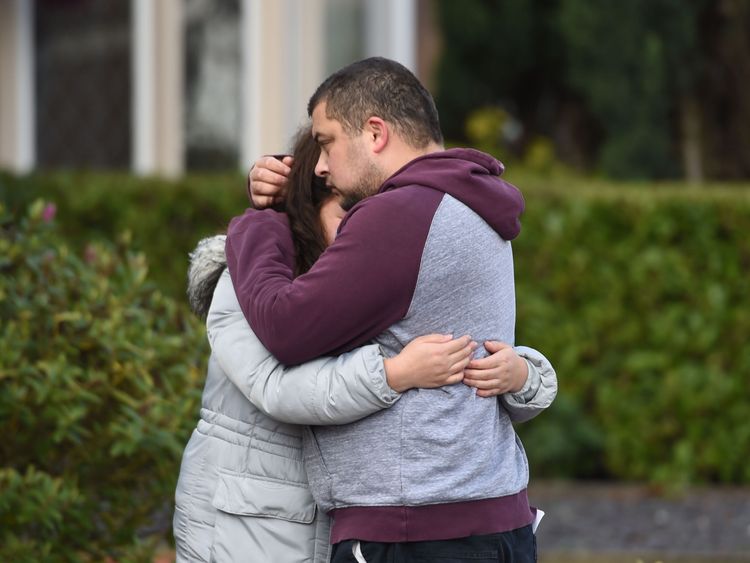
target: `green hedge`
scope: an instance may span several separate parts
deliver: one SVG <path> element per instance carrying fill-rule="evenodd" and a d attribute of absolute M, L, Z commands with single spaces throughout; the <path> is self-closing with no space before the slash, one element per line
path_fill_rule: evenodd
<path fill-rule="evenodd" d="M 515 173 L 509 178 L 523 189 L 527 202 L 523 233 L 514 244 L 518 306 L 517 341 L 543 350 L 558 368 L 561 394 L 547 413 L 519 429 L 532 462 L 532 477 L 621 478 L 671 484 L 714 482 L 749 484 L 750 422 L 744 411 L 750 388 L 750 293 L 747 280 L 750 273 L 750 189 L 710 186 L 699 190 L 680 185 L 624 185 L 560 175 L 541 177 Z M 40 195 L 57 203 L 59 231 L 71 244 L 66 256 L 85 256 L 91 240 L 121 241 L 113 252 L 120 264 L 133 264 L 129 249 L 144 251 L 152 268 L 146 276 L 144 262 L 138 262 L 140 299 L 154 298 L 156 286 L 178 302 L 162 296 L 144 309 L 157 312 L 136 322 L 141 326 L 167 321 L 163 339 L 144 329 L 131 335 L 145 350 L 158 350 L 130 362 L 144 380 L 143 401 L 181 374 L 193 374 L 181 385 L 170 416 L 156 421 L 158 440 L 173 439 L 166 462 L 154 476 L 163 493 L 158 502 L 168 503 L 186 430 L 195 423 L 195 401 L 204 368 L 192 371 L 209 353 L 192 320 L 184 317 L 184 294 L 187 254 L 201 236 L 222 230 L 231 216 L 242 211 L 246 203 L 242 177 L 192 177 L 175 183 L 99 174 L 56 174 L 18 178 L 0 175 L 0 197 L 16 217 L 30 199 Z M 42 327 L 19 334 L 7 334 L 5 319 L 22 317 L 20 310 L 3 315 L 3 353 L 26 347 L 16 362 L 56 385 L 43 385 L 44 379 L 20 378 L 17 392 L 29 398 L 62 390 L 53 367 L 62 373 L 79 370 L 82 361 L 100 362 L 97 372 L 115 378 L 115 362 L 110 356 L 89 360 L 91 352 L 79 350 L 89 329 L 75 320 L 57 321 L 43 330 L 61 327 L 83 341 L 59 342 L 41 358 Z M 15 463 L 16 452 L 5 450 L 17 473 L 1 479 L 45 483 L 43 490 L 59 490 L 58 501 L 38 500 L 34 506 L 74 501 L 86 480 L 80 478 L 68 493 L 56 479 L 62 474 L 35 463 Z M 90 396 L 70 393 L 57 415 L 62 426 L 52 433 L 55 440 L 65 440 Z M 4 403 L 12 416 L 36 419 L 41 399 Z M 38 312 L 60 290 L 37 279 Z M 135 274 L 130 270 L 119 282 L 111 278 L 112 294 L 125 294 Z M 169 366 L 170 380 L 155 379 L 156 366 Z M 80 459 L 63 467 L 95 468 Z M 3 364 L 2 386 L 8 385 L 6 371 L 19 365 Z M 83 285 L 98 284 L 94 271 Z M 71 274 L 65 293 L 74 289 Z M 61 304 L 51 311 L 69 311 Z M 123 345 L 122 354 L 135 352 Z"/>
<path fill-rule="evenodd" d="M 82 250 L 92 240 L 112 241 L 123 235 L 130 238 L 132 248 L 145 252 L 151 267 L 149 277 L 169 296 L 184 301 L 188 254 L 200 238 L 225 231 L 229 218 L 242 212 L 246 208 L 245 181 L 241 176 L 190 176 L 174 182 L 153 178 L 139 179 L 129 175 L 98 173 L 62 173 L 36 174 L 20 178 L 0 173 L 0 198 L 13 215 L 22 214 L 28 205 L 39 197 L 57 204 L 60 231 L 75 249 Z"/>
<path fill-rule="evenodd" d="M 144 560 L 153 547 L 153 530 L 168 536 L 168 527 L 154 519 L 161 511 L 169 517 L 181 453 L 198 416 L 200 390 L 208 352 L 203 326 L 188 313 L 185 306 L 164 295 L 147 277 L 146 257 L 131 250 L 125 237 L 115 243 L 90 243 L 83 252 L 74 251 L 64 242 L 54 221 L 55 207 L 38 200 L 26 214 L 11 215 L 0 202 L 0 416 L 4 435 L 0 445 L 0 561 L 61 561 Z"/>
<path fill-rule="evenodd" d="M 695 189 L 684 186 L 576 184 L 575 179 L 555 181 L 519 176 L 510 178 L 525 187 L 527 206 L 523 232 L 514 247 L 517 271 L 518 341 L 536 346 L 548 354 L 558 369 L 561 393 L 550 411 L 522 430 L 536 474 L 587 477 L 610 476 L 675 485 L 705 482 L 750 483 L 750 421 L 745 410 L 750 391 L 750 239 L 750 191 L 747 187 Z"/>

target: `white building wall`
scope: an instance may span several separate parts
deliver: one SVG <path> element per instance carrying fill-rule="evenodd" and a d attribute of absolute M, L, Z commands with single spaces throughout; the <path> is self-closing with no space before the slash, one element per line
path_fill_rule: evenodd
<path fill-rule="evenodd" d="M 416 0 L 365 0 L 365 50 L 366 56 L 380 56 L 396 60 L 408 68 L 413 72 L 417 71 L 416 41 L 417 37 L 417 11 Z"/>
<path fill-rule="evenodd" d="M 17 173 L 26 173 L 33 169 L 36 160 L 35 149 L 35 130 L 36 126 L 34 114 L 35 100 L 34 73 L 34 43 L 33 38 L 34 4 L 33 0 L 1 0 L 0 5 L 0 167 L 5 168 Z"/>
<path fill-rule="evenodd" d="M 259 155 L 280 153 L 288 150 L 291 136 L 307 118 L 306 107 L 307 100 L 324 76 L 324 37 L 323 20 L 324 0 L 241 0 L 243 76 L 242 81 L 242 145 L 240 153 L 240 170 L 247 170 Z"/>
<path fill-rule="evenodd" d="M 183 114 L 184 90 L 183 74 L 184 62 L 184 35 L 181 0 L 132 0 L 132 33 L 133 113 L 132 128 L 133 156 L 132 169 L 136 174 L 175 177 L 184 172 L 184 137 Z"/>
<path fill-rule="evenodd" d="M 338 4 L 331 0 L 242 0 L 243 80 L 243 128 L 240 168 L 246 170 L 259 155 L 288 151 L 290 137 L 299 126 L 307 120 L 306 107 L 309 97 L 326 76 L 326 39 L 337 30 L 326 30 L 326 10 L 330 1 L 334 10 Z M 414 0 L 363 0 L 363 21 L 352 21 L 350 25 L 364 32 L 365 56 L 381 55 L 397 60 L 416 72 L 416 5 Z"/>

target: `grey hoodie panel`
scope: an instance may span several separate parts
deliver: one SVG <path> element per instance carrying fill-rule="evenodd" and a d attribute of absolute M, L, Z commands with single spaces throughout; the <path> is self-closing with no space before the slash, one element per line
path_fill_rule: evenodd
<path fill-rule="evenodd" d="M 476 341 L 499 340 L 512 345 L 514 341 L 515 315 L 514 271 L 511 243 L 500 238 L 496 232 L 473 211 L 449 195 L 445 195 L 435 216 L 422 256 L 418 281 L 409 310 L 404 319 L 379 336 L 378 340 L 388 357 L 395 355 L 416 335 L 431 333 L 450 333 L 458 336 L 469 334 Z M 484 347 L 477 349 L 477 357 L 487 356 Z M 488 255 L 494 259 L 488 262 Z"/>
<path fill-rule="evenodd" d="M 316 499 L 324 510 L 348 506 L 409 505 L 437 504 L 496 497 L 514 494 L 524 489 L 528 481 L 528 467 L 524 451 L 513 430 L 508 413 L 495 398 L 478 398 L 472 388 L 460 384 L 436 389 L 409 390 L 393 407 L 342 428 L 322 427 L 313 430 L 314 436 L 306 436 L 306 465 Z M 408 315 L 375 339 L 389 355 L 394 355 L 414 337 L 431 332 L 470 334 L 476 341 L 499 340 L 512 343 L 514 338 L 515 302 L 511 247 L 474 212 L 450 196 L 445 195 L 434 217 L 422 257 L 418 281 Z"/>

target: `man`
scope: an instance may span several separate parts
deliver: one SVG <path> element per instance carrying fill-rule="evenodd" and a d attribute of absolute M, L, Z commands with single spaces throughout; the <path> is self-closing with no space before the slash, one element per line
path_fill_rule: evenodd
<path fill-rule="evenodd" d="M 514 341 L 515 307 L 512 255 L 509 241 L 518 234 L 523 201 L 519 191 L 499 178 L 503 166 L 491 156 L 468 149 L 443 150 L 437 113 L 431 96 L 410 72 L 396 62 L 373 57 L 348 66 L 328 78 L 311 98 L 308 109 L 321 153 L 315 173 L 324 177 L 347 211 L 336 240 L 308 273 L 293 280 L 294 247 L 283 214 L 250 210 L 230 223 L 226 248 L 229 269 L 243 311 L 263 343 L 284 363 L 295 364 L 324 354 L 337 353 L 373 339 L 391 356 L 414 336 L 428 332 L 471 334 L 475 340 Z M 406 392 L 393 408 L 344 427 L 320 427 L 308 433 L 305 460 L 311 487 L 319 506 L 332 514 L 333 561 L 430 560 L 452 556 L 454 561 L 475 560 L 481 555 L 505 561 L 535 561 L 535 541 L 530 527 L 534 517 L 527 500 L 528 464 L 507 413 L 496 400 L 477 397 L 469 387 L 455 385 L 434 390 Z M 507 391 L 531 396 L 538 390 L 539 378 L 516 383 Z"/>

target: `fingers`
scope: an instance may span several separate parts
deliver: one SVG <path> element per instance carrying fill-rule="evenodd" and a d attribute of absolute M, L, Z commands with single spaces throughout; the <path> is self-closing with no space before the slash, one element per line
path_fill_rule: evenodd
<path fill-rule="evenodd" d="M 283 190 L 285 190 L 288 180 L 287 176 L 281 173 L 267 169 L 255 167 L 250 174 L 250 184 L 253 193 L 261 195 L 274 195 Z"/>
<path fill-rule="evenodd" d="M 286 187 L 281 187 L 277 185 L 273 185 L 257 182 L 252 182 L 248 187 L 248 192 L 254 205 L 258 208 L 268 207 L 276 203 L 283 203 L 286 193 Z"/>
<path fill-rule="evenodd" d="M 270 196 L 258 196 L 253 194 L 251 195 L 253 204 L 255 208 L 259 209 L 263 209 L 271 206 L 278 202 L 276 197 Z"/>
<path fill-rule="evenodd" d="M 491 379 L 479 379 L 469 374 L 470 370 L 464 370 L 464 377 L 463 381 L 466 385 L 480 389 L 484 389 L 499 388 L 501 383 L 499 379 L 495 378 Z"/>
<path fill-rule="evenodd" d="M 441 379 L 440 385 L 450 385 L 460 383 L 464 378 L 464 370 L 471 360 L 472 356 L 478 345 L 476 342 L 471 341 L 470 336 L 465 336 L 458 339 L 451 339 L 448 343 L 453 349 L 457 343 L 463 345 L 461 348 L 443 358 L 447 359 L 449 366 Z"/>
<path fill-rule="evenodd" d="M 469 367 L 473 369 L 488 369 L 502 368 L 509 365 L 510 359 L 517 355 L 512 347 L 502 342 L 494 341 L 486 341 L 484 345 L 491 355 L 473 361 Z"/>
<path fill-rule="evenodd" d="M 471 341 L 471 337 L 467 335 L 452 340 L 446 344 L 444 351 L 450 356 L 457 355 L 463 355 L 466 351 L 467 347 L 471 347 L 472 352 L 477 346 L 477 344 Z"/>
<path fill-rule="evenodd" d="M 470 357 L 465 357 L 452 364 L 448 371 L 449 376 L 459 375 L 462 377 L 458 380 L 462 380 L 465 376 L 465 370 L 466 366 L 470 360 Z"/>
<path fill-rule="evenodd" d="M 446 357 L 447 363 L 449 366 L 447 372 L 449 382 L 458 382 L 462 380 L 464 370 L 471 360 L 474 352 L 479 345 L 471 340 L 470 336 L 465 335 L 459 338 L 451 340 L 443 345 L 445 349 L 444 352 L 449 352 Z"/>
<path fill-rule="evenodd" d="M 291 165 L 293 158 L 288 156 L 280 160 L 271 156 L 266 156 L 258 159 L 255 163 L 248 176 L 248 192 L 255 206 L 259 208 L 267 207 L 283 200 L 285 195 Z"/>
<path fill-rule="evenodd" d="M 492 356 L 485 356 L 487 357 L 472 360 L 469 367 L 474 370 L 488 370 L 496 368 L 502 363 L 500 359 L 496 357 Z"/>
<path fill-rule="evenodd" d="M 463 374 L 461 370 L 459 372 L 451 375 L 447 377 L 445 382 L 444 385 L 450 385 L 457 384 L 461 382 L 463 378 Z"/>
<path fill-rule="evenodd" d="M 499 341 L 485 341 L 484 345 L 486 350 L 491 354 L 493 354 L 504 349 L 513 348 L 509 344 Z"/>
<path fill-rule="evenodd" d="M 253 170 L 265 170 L 286 177 L 290 174 L 290 166 L 293 161 L 292 156 L 286 156 L 279 160 L 278 158 L 271 156 L 264 156 L 256 160 Z"/>
<path fill-rule="evenodd" d="M 460 362 L 465 368 L 472 360 L 474 352 L 479 345 L 475 342 L 468 340 L 463 347 L 449 354 L 447 359 L 451 366 Z M 452 344 L 456 341 L 450 343 Z"/>
<path fill-rule="evenodd" d="M 464 372 L 465 379 L 481 381 L 485 381 L 491 378 L 496 380 L 496 377 L 493 377 L 493 374 L 486 370 L 478 370 L 467 367 Z"/>
<path fill-rule="evenodd" d="M 463 383 L 468 386 L 477 389 L 476 393 L 478 396 L 485 397 L 494 396 L 506 393 L 510 390 L 508 384 L 503 384 L 500 380 L 496 379 L 486 381 L 482 380 L 470 379 L 464 378 Z"/>

